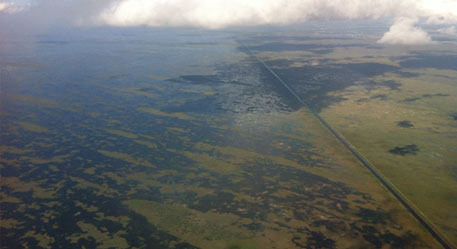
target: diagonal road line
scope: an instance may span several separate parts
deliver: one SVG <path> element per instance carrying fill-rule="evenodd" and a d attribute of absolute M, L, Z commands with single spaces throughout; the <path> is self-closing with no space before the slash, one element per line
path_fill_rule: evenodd
<path fill-rule="evenodd" d="M 246 45 L 240 41 L 239 42 L 248 52 L 252 56 L 268 70 L 290 93 L 327 129 L 349 152 L 378 179 L 381 183 L 416 219 L 445 249 L 457 248 L 430 220 L 426 217 L 424 213 L 407 198 L 398 188 L 371 163 L 351 144 L 344 138 L 344 136 L 331 126 L 317 113 L 284 81 L 262 60 Z"/>

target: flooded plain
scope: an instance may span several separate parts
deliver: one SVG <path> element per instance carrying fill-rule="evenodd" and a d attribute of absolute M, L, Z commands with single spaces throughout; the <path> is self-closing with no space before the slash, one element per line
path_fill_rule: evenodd
<path fill-rule="evenodd" d="M 136 28 L 79 31 L 78 35 L 59 34 L 5 39 L 0 43 L 0 112 L 1 228 L 2 248 L 217 248 L 225 249 L 284 248 L 441 248 L 441 244 L 316 117 L 316 113 L 335 129 L 392 183 L 427 219 L 448 243 L 457 243 L 457 165 L 457 130 L 456 115 L 457 97 L 456 42 L 422 47 L 386 47 L 377 45 L 371 36 L 356 39 L 351 35 L 315 32 L 313 36 L 293 29 L 289 32 L 207 31 L 196 29 L 171 30 Z M 308 106 L 298 101 L 258 59 L 264 61 Z"/>

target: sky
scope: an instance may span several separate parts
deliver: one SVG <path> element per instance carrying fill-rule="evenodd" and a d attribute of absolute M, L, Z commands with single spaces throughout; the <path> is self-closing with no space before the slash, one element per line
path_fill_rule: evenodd
<path fill-rule="evenodd" d="M 432 24 L 441 25 L 437 31 L 449 35 L 456 35 L 457 21 L 457 0 L 8 0 L 0 0 L 0 27 L 7 25 L 20 28 L 41 28 L 55 25 L 66 26 L 118 26 L 122 27 L 137 26 L 172 27 L 198 27 L 212 29 L 218 29 L 230 27 L 265 25 L 284 25 L 302 23 L 312 20 L 368 20 L 386 18 L 392 21 L 391 26 L 378 41 L 379 43 L 417 45 L 436 43 L 423 28 L 423 24 Z"/>

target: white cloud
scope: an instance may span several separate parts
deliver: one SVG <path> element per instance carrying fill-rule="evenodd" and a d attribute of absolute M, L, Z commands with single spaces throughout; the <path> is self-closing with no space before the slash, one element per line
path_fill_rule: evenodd
<path fill-rule="evenodd" d="M 195 26 L 213 28 L 242 25 L 277 24 L 289 24 L 313 19 L 376 19 L 382 17 L 395 17 L 426 18 L 429 23 L 457 23 L 457 0 L 329 0 L 203 0 L 120 0 L 113 2 L 102 11 L 98 18 L 98 23 L 103 24 L 122 26 L 147 25 L 152 26 Z"/>
<path fill-rule="evenodd" d="M 419 14 L 427 18 L 427 24 L 448 24 L 457 23 L 457 0 L 421 0 L 418 6 L 418 10 Z"/>
<path fill-rule="evenodd" d="M 13 2 L 0 2 L 0 13 L 14 14 L 24 10 L 24 7 L 22 6 L 17 5 Z"/>
<path fill-rule="evenodd" d="M 242 0 L 122 0 L 113 3 L 101 13 L 98 19 L 99 23 L 118 26 L 134 26 L 138 25 L 161 26 L 196 26 L 210 28 L 218 28 L 230 26 L 271 24 L 278 25 L 295 23 L 313 19 L 355 19 L 378 18 L 390 13 L 403 12 L 398 6 L 391 1 L 379 0 L 281 0 L 252 0 L 248 1 Z M 411 0 L 402 0 L 409 2 Z"/>
<path fill-rule="evenodd" d="M 90 26 L 94 25 L 123 26 L 191 26 L 216 29 L 233 26 L 278 25 L 284 25 L 302 22 L 309 20 L 354 20 L 375 19 L 387 17 L 402 20 L 424 19 L 428 24 L 457 24 L 457 0 L 30 0 L 32 3 L 22 18 L 27 20 L 21 23 L 32 23 L 36 26 L 58 25 L 83 25 Z M 408 42 L 403 33 L 397 30 L 407 31 L 410 37 L 415 37 L 414 41 L 430 42 L 430 37 L 423 31 L 410 22 L 398 23 L 398 20 L 384 36 L 381 41 L 394 41 L 396 36 L 396 43 L 403 43 Z"/>
<path fill-rule="evenodd" d="M 416 45 L 429 44 L 433 43 L 433 42 L 429 35 L 424 31 L 418 27 L 414 26 L 418 19 L 408 18 L 403 18 L 398 18 L 390 28 L 390 30 L 384 34 L 382 38 L 377 43 L 393 44 Z"/>
<path fill-rule="evenodd" d="M 449 35 L 457 35 L 456 28 L 454 26 L 451 26 L 443 28 L 437 30 L 438 32 Z"/>

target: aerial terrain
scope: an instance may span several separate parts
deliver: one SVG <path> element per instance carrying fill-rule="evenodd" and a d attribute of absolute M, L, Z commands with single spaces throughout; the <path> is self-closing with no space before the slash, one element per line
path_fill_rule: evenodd
<path fill-rule="evenodd" d="M 47 32 L 37 35 L 3 35 L 0 43 L 0 248 L 190 248 L 231 249 L 290 248 L 453 248 L 457 243 L 457 60 L 457 37 L 435 32 L 436 42 L 418 46 L 392 45 L 376 42 L 388 26 L 368 27 L 350 22 L 341 21 L 290 26 L 222 29 L 139 27 L 119 28 L 95 27 L 68 32 Z"/>

